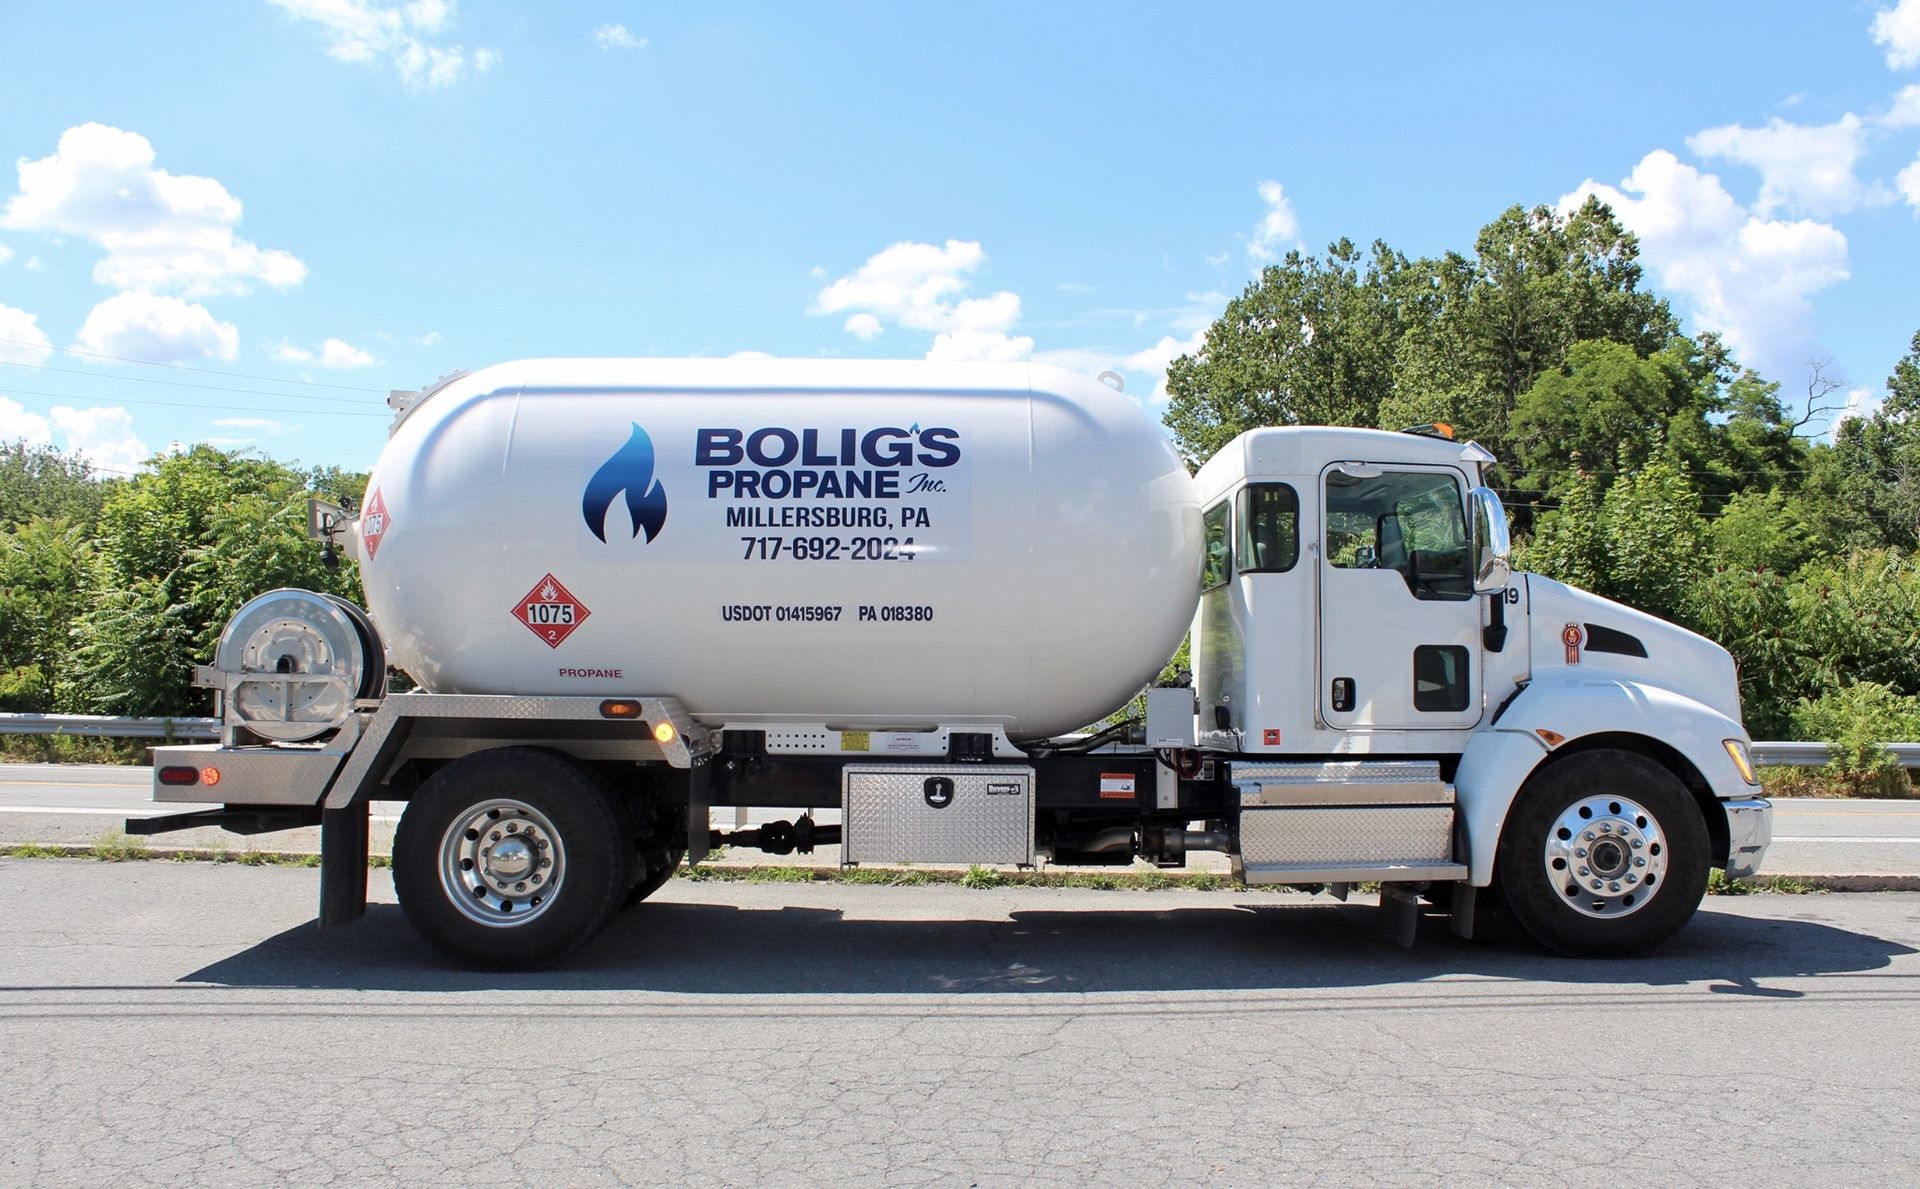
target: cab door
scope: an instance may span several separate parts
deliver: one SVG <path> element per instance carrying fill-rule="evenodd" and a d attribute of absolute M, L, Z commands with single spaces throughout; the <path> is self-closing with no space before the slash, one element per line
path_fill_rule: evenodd
<path fill-rule="evenodd" d="M 1474 594 L 1465 505 L 1466 477 L 1454 468 L 1392 464 L 1337 463 L 1322 473 L 1322 520 L 1317 562 L 1320 629 L 1318 706 L 1325 724 L 1338 730 L 1457 730 L 1473 727 L 1482 717 L 1481 613 Z"/>

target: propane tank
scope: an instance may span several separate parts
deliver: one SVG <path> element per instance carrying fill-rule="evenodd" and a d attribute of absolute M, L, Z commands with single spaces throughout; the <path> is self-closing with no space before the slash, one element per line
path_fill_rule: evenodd
<path fill-rule="evenodd" d="M 399 667 L 434 692 L 677 696 L 707 724 L 808 723 L 852 730 L 959 724 L 999 725 L 1018 738 L 1056 734 L 1098 720 L 1134 695 L 1165 663 L 1192 619 L 1200 584 L 1202 529 L 1194 483 L 1162 432 L 1133 402 L 1092 379 L 1050 366 L 916 361 L 559 359 L 509 363 L 458 376 L 398 405 L 398 422 L 373 471 L 354 541 L 373 619 Z"/>

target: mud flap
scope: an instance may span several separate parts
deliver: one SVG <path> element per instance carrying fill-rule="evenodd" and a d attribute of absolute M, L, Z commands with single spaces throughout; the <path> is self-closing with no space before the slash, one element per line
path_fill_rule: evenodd
<path fill-rule="evenodd" d="M 321 823 L 320 899 L 318 925 L 323 930 L 348 924 L 364 915 L 367 897 L 370 819 L 370 802 L 358 800 L 345 808 L 323 810 Z"/>

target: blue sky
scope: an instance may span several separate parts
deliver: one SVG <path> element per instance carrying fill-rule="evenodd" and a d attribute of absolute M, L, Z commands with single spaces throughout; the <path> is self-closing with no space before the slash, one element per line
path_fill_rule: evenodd
<path fill-rule="evenodd" d="M 1650 280 L 1697 329 L 1717 329 L 1790 395 L 1805 392 L 1808 360 L 1823 357 L 1855 408 L 1870 408 L 1920 321 L 1920 1 L 1552 5 L 1010 4 L 660 5 L 359 0 L 237 0 L 171 5 L 6 0 L 0 20 L 0 437 L 52 442 L 122 471 L 169 444 L 209 440 L 310 463 L 369 466 L 384 439 L 383 395 L 450 371 L 533 354 L 1029 357 L 1125 373 L 1130 393 L 1154 408 L 1163 369 L 1275 253 L 1380 237 L 1411 255 L 1470 248 L 1476 230 L 1510 204 L 1563 203 L 1597 188 L 1643 236 Z"/>

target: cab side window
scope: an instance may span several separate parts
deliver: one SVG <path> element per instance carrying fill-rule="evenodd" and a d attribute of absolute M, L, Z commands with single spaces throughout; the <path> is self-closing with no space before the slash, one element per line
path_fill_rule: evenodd
<path fill-rule="evenodd" d="M 1297 562 L 1299 549 L 1299 502 L 1295 490 L 1287 484 L 1250 484 L 1241 491 L 1238 500 L 1238 537 L 1235 558 L 1236 569 L 1243 573 L 1282 572 L 1291 570 Z"/>
<path fill-rule="evenodd" d="M 1329 473 L 1326 483 L 1327 515 L 1326 556 L 1330 565 L 1342 568 L 1392 569 L 1402 577 L 1414 597 L 1423 600 L 1464 600 L 1472 598 L 1471 562 L 1459 485 L 1454 476 L 1443 472 L 1382 471 L 1376 474 Z"/>
<path fill-rule="evenodd" d="M 1223 502 L 1204 512 L 1205 542 L 1202 582 L 1203 591 L 1225 585 L 1231 575 L 1229 503 Z"/>

